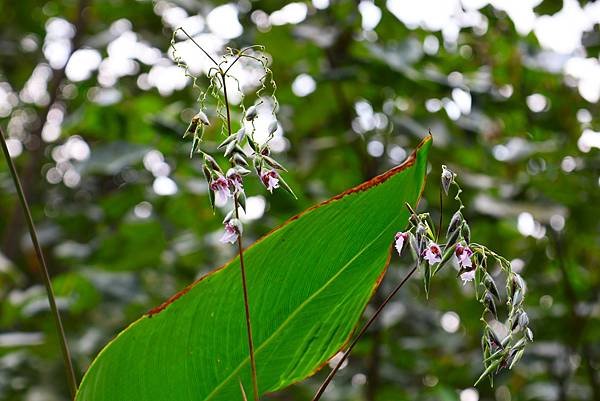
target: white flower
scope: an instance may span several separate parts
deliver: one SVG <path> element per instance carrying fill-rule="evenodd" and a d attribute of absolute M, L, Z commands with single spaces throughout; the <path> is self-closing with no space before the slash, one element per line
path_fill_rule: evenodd
<path fill-rule="evenodd" d="M 467 271 L 461 274 L 460 277 L 463 281 L 463 285 L 475 279 L 475 269 L 472 270 L 468 271 Z"/>
<path fill-rule="evenodd" d="M 400 256 L 404 246 L 408 238 L 408 233 L 406 232 L 398 232 L 395 236 L 395 248 L 397 251 Z"/>

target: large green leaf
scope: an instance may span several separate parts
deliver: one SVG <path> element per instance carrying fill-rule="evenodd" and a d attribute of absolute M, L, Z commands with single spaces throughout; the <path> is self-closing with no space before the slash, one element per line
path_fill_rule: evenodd
<path fill-rule="evenodd" d="M 426 155 L 431 141 L 427 138 L 405 163 L 365 183 L 301 213 L 248 248 L 245 255 L 260 393 L 275 391 L 312 374 L 340 349 L 347 340 L 388 265 L 393 234 L 406 226 L 408 217 L 404 202 L 415 204 L 423 188 L 426 169 Z M 85 375 L 77 396 L 77 401 L 228 401 L 241 400 L 239 380 L 249 392 L 251 387 L 239 264 L 237 258 L 188 287 L 134 323 L 114 339 L 98 356 Z"/>

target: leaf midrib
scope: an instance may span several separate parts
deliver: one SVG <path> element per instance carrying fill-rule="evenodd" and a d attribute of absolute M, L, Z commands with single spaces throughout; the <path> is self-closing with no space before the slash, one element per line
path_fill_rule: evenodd
<path fill-rule="evenodd" d="M 334 275 L 320 288 L 312 294 L 297 308 L 283 322 L 265 341 L 256 348 L 255 355 L 259 353 L 295 316 L 309 303 L 342 274 L 348 267 L 351 264 L 365 251 L 379 239 L 398 218 L 398 215 L 381 231 L 382 232 L 358 252 Z M 243 366 L 249 362 L 249 356 L 247 356 L 219 385 L 215 387 L 213 391 L 206 396 L 202 401 L 208 401 L 237 373 Z"/>

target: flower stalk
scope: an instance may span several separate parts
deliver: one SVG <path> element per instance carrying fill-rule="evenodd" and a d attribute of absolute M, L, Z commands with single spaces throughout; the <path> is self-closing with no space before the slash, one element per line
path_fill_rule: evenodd
<path fill-rule="evenodd" d="M 0 140 L 2 148 L 8 167 L 16 188 L 19 199 L 25 215 L 31 239 L 41 268 L 42 276 L 46 291 L 50 307 L 54 320 L 63 358 L 68 385 L 72 399 L 75 399 L 75 395 L 77 390 L 77 383 L 69 349 L 61 317 L 57 305 L 48 269 L 39 241 L 29 206 L 25 195 L 15 166 L 10 155 L 3 130 L 0 127 Z"/>
<path fill-rule="evenodd" d="M 183 32 L 210 60 L 215 65 L 208 70 L 207 77 L 210 83 L 207 89 L 202 91 L 199 97 L 200 110 L 192 119 L 184 135 L 193 135 L 191 154 L 200 153 L 203 158 L 203 172 L 209 185 L 209 197 L 212 207 L 226 205 L 231 197 L 234 208 L 224 218 L 224 232 L 220 241 L 224 243 L 236 243 L 240 267 L 249 355 L 253 389 L 253 401 L 259 401 L 259 393 L 249 300 L 246 266 L 244 262 L 243 237 L 243 226 L 240 220 L 240 209 L 246 210 L 246 196 L 244 190 L 244 177 L 251 174 L 250 161 L 258 177 L 269 193 L 280 187 L 294 196 L 293 192 L 277 171 L 286 171 L 284 167 L 271 157 L 269 143 L 279 126 L 276 118 L 268 125 L 266 142 L 259 144 L 254 139 L 255 121 L 259 113 L 258 106 L 264 102 L 262 93 L 270 85 L 273 90 L 270 95 L 273 105 L 272 113 L 274 117 L 278 105 L 275 95 L 276 86 L 266 57 L 255 50 L 264 51 L 263 46 L 251 46 L 238 50 L 227 48 L 227 52 L 219 62 L 212 57 L 189 35 L 180 27 L 174 33 L 172 42 L 175 60 L 193 82 L 193 86 L 198 88 L 196 76 L 190 74 L 186 64 L 176 55 L 175 36 L 178 31 Z M 205 128 L 210 126 L 210 119 L 206 112 L 205 103 L 208 94 L 217 101 L 215 113 L 221 121 L 221 131 L 226 137 L 217 147 L 229 163 L 229 168 L 225 173 L 220 167 L 218 162 L 201 148 Z M 228 72 L 243 58 L 258 63 L 265 73 L 260 80 L 260 87 L 256 93 L 258 103 L 252 105 L 246 109 L 243 102 L 244 94 L 236 77 Z M 232 127 L 232 105 L 230 101 L 230 87 L 226 82 L 228 78 L 237 82 L 237 90 L 242 97 L 240 129 L 234 133 Z"/>

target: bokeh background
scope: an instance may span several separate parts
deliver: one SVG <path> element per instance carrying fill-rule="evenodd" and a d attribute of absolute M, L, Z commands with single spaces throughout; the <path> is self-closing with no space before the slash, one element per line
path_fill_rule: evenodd
<path fill-rule="evenodd" d="M 190 143 L 180 137 L 197 107 L 198 90 L 175 64 L 169 47 L 174 28 L 182 26 L 215 56 L 227 46 L 265 45 L 278 86 L 280 128 L 273 145 L 277 158 L 289 166 L 288 180 L 299 195 L 297 202 L 282 191 L 270 197 L 259 184 L 250 184 L 245 236 L 248 243 L 299 211 L 402 162 L 430 128 L 434 136 L 429 184 L 420 206 L 438 216 L 438 175 L 443 162 L 459 174 L 474 240 L 501 251 L 529 283 L 527 306 L 536 338 L 519 366 L 490 385 L 472 386 L 481 371 L 479 305 L 470 286 L 462 286 L 450 269 L 435 279 L 427 301 L 420 280 L 411 281 L 359 346 L 326 394 L 326 400 L 514 400 L 600 400 L 600 122 L 598 118 L 600 91 L 600 2 L 520 0 L 314 0 L 310 2 L 252 1 L 4 0 L 0 2 L 0 120 L 29 197 L 48 260 L 79 377 L 102 346 L 130 322 L 196 278 L 229 259 L 234 250 L 219 243 L 221 214 L 212 215 L 198 159 L 188 159 Z M 5 161 L 0 166 L 0 400 L 67 400 L 67 393 L 57 341 L 35 258 Z M 267 399 L 308 400 L 326 371 Z M 196 75 L 207 70 L 207 59 L 188 41 L 176 39 L 176 47 Z M 394 261 L 373 303 L 377 303 L 407 268 L 408 261 Z M 244 74 L 244 87 L 252 93 L 254 74 Z M 209 141 L 219 139 L 217 129 L 208 132 Z"/>

